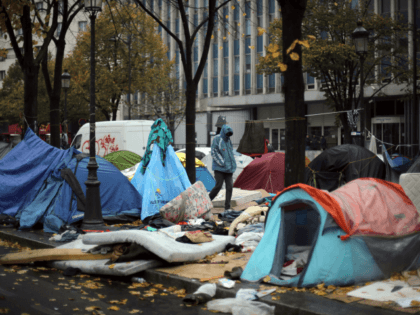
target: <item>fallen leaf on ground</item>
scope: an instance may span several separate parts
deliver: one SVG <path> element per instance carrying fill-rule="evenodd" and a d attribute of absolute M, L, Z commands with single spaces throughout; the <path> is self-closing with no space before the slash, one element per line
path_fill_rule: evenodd
<path fill-rule="evenodd" d="M 7 314 L 11 311 L 10 310 L 9 308 L 0 308 L 0 314 Z"/>
<path fill-rule="evenodd" d="M 129 291 L 130 294 L 135 295 L 139 295 L 142 293 L 139 291 Z"/>
<path fill-rule="evenodd" d="M 420 306 L 420 301 L 417 301 L 413 300 L 412 302 L 411 300 L 410 306 Z"/>
<path fill-rule="evenodd" d="M 88 298 L 88 299 L 90 302 L 99 301 L 99 299 L 95 298 Z"/>
<path fill-rule="evenodd" d="M 108 307 L 108 311 L 109 310 L 117 311 L 121 309 L 120 308 L 116 306 L 115 306 Z"/>
<path fill-rule="evenodd" d="M 115 264 L 111 264 L 110 266 L 109 264 L 109 269 L 114 269 L 115 268 Z"/>
<path fill-rule="evenodd" d="M 70 301 L 73 301 L 75 299 L 73 298 L 69 298 Z"/>
<path fill-rule="evenodd" d="M 56 301 L 56 299 L 49 299 L 49 301 Z"/>
<path fill-rule="evenodd" d="M 106 296 L 101 294 L 97 294 L 99 298 L 105 298 Z"/>
<path fill-rule="evenodd" d="M 91 307 L 86 307 L 85 310 L 88 311 L 100 310 L 100 307 L 96 306 L 89 306 Z"/>
<path fill-rule="evenodd" d="M 137 309 L 134 309 L 128 312 L 131 314 L 133 314 L 139 313 L 143 312 Z"/>
<path fill-rule="evenodd" d="M 149 302 L 154 303 L 154 299 Z"/>
<path fill-rule="evenodd" d="M 49 278 L 49 276 L 47 275 L 42 275 L 39 277 L 44 278 Z"/>
<path fill-rule="evenodd" d="M 74 308 L 73 311 L 79 311 L 79 308 Z"/>
<path fill-rule="evenodd" d="M 21 270 L 16 273 L 20 274 L 24 274 L 27 273 L 27 270 Z"/>

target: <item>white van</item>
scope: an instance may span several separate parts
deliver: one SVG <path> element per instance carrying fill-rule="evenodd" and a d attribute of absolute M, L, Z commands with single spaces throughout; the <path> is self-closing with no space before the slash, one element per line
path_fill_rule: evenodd
<path fill-rule="evenodd" d="M 150 131 L 154 121 L 150 120 L 128 120 L 124 121 L 107 121 L 97 122 L 95 130 L 96 142 L 96 155 L 103 157 L 112 152 L 116 151 L 127 150 L 139 154 L 142 158 L 145 152 Z M 89 142 L 90 132 L 89 128 L 90 124 L 86 122 L 79 130 L 73 140 L 71 146 L 84 153 L 89 153 Z"/>

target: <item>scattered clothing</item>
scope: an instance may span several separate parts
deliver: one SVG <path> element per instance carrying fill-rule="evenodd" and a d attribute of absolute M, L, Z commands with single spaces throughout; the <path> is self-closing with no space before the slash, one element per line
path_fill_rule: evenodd
<path fill-rule="evenodd" d="M 248 315 L 252 314 L 267 315 L 274 315 L 275 306 L 270 306 L 265 303 L 261 302 L 254 301 L 250 301 L 238 298 L 227 298 L 223 299 L 218 299 L 207 302 L 207 309 L 210 311 L 217 311 L 225 313 L 231 313 L 234 315 Z"/>
<path fill-rule="evenodd" d="M 244 233 L 246 232 L 263 233 L 264 231 L 264 223 L 258 223 L 254 224 L 248 225 L 238 230 L 237 235 L 239 236 Z"/>
<path fill-rule="evenodd" d="M 232 222 L 238 217 L 242 214 L 243 211 L 227 210 L 222 213 L 220 213 L 218 214 L 218 218 L 223 221 Z"/>
<path fill-rule="evenodd" d="M 176 241 L 184 243 L 190 243 L 195 244 L 209 242 L 213 241 L 212 235 L 208 232 L 198 231 L 188 231 L 190 232 L 186 232 L 184 236 L 177 238 Z"/>

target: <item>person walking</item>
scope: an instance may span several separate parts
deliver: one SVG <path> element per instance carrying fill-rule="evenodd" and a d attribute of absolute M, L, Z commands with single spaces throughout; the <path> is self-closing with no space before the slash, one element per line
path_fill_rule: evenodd
<path fill-rule="evenodd" d="M 234 134 L 232 129 L 228 124 L 224 124 L 221 129 L 220 133 L 214 137 L 211 148 L 211 155 L 213 160 L 212 165 L 216 182 L 215 187 L 210 191 L 209 196 L 212 201 L 215 198 L 223 186 L 224 181 L 226 185 L 225 206 L 225 210 L 230 210 L 231 206 L 231 201 L 233 189 L 233 180 L 232 176 L 236 169 L 236 162 L 234 157 L 232 144 L 230 138 Z"/>
<path fill-rule="evenodd" d="M 324 135 L 322 135 L 320 140 L 321 148 L 322 151 L 325 151 L 327 147 L 327 143 L 325 138 Z"/>
<path fill-rule="evenodd" d="M 311 140 L 308 134 L 307 135 L 305 141 L 305 150 L 310 150 L 311 148 Z"/>
<path fill-rule="evenodd" d="M 319 141 L 315 134 L 312 135 L 311 144 L 311 150 L 318 150 L 319 148 Z"/>

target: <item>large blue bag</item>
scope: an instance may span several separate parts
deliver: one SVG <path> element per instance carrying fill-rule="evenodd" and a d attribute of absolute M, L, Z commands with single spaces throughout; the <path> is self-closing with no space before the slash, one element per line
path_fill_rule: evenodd
<path fill-rule="evenodd" d="M 166 149 L 165 166 L 162 165 L 161 156 L 161 148 L 155 144 L 151 158 L 144 174 L 141 174 L 142 164 L 141 162 L 136 172 L 131 181 L 134 186 L 142 197 L 141 220 L 159 213 L 160 208 L 183 192 L 191 185 L 186 172 L 179 159 L 175 153 L 173 148 L 170 144 Z"/>

